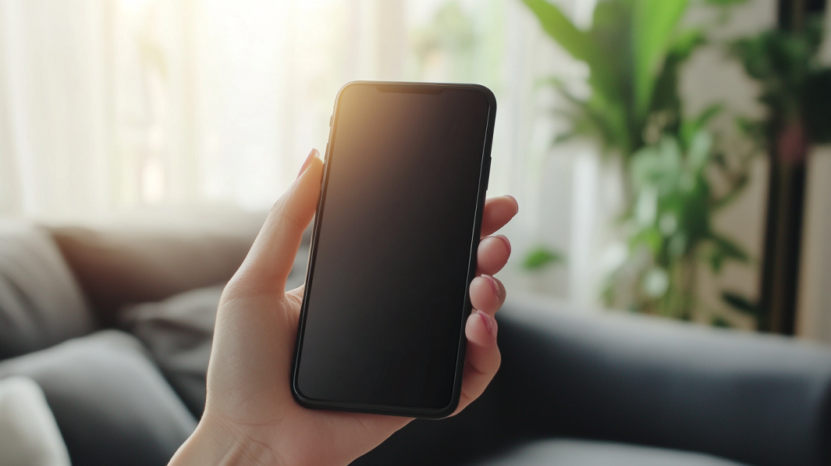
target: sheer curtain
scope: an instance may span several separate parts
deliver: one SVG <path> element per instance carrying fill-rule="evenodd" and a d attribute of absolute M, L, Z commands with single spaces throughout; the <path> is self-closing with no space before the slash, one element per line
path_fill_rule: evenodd
<path fill-rule="evenodd" d="M 114 151 L 112 108 L 113 95 L 108 54 L 110 42 L 103 27 L 109 13 L 102 2 L 71 2 L 49 0 L 45 1 L 0 1 L 0 206 L 6 212 L 40 216 L 74 214 L 83 211 L 104 212 L 111 202 L 111 155 Z"/>
<path fill-rule="evenodd" d="M 310 147 L 324 145 L 333 98 L 341 84 L 354 79 L 397 79 L 480 82 L 493 88 L 500 99 L 500 126 L 497 132 L 499 160 L 506 163 L 496 174 L 496 188 L 506 192 L 518 174 L 510 166 L 522 166 L 537 123 L 538 97 L 534 82 L 541 76 L 575 67 L 542 36 L 520 1 L 393 0 L 225 1 L 219 0 L 0 0 L 0 122 L 3 211 L 42 217 L 100 215 L 117 208 L 168 203 L 221 202 L 257 209 L 269 205 L 288 182 Z"/>
<path fill-rule="evenodd" d="M 542 77 L 556 75 L 580 83 L 588 72 L 545 37 L 536 20 L 519 0 L 0 0 L 0 214 L 22 216 L 52 222 L 88 222 L 138 210 L 218 207 L 265 210 L 291 182 L 310 148 L 324 149 L 334 97 L 344 82 L 361 79 L 479 82 L 497 94 L 498 107 L 490 194 L 511 193 L 519 199 L 523 212 L 508 229 L 515 247 L 507 278 L 516 287 L 530 288 L 588 303 L 596 300 L 595 281 L 598 237 L 604 224 L 594 213 L 605 201 L 593 191 L 603 180 L 597 156 L 590 146 L 550 147 L 559 124 L 548 116 L 558 97 L 537 84 Z M 568 264 L 534 276 L 520 273 L 523 254 L 540 243 L 563 252 L 570 258 Z M 589 23 L 595 0 L 558 0 L 568 13 L 583 25 Z"/>

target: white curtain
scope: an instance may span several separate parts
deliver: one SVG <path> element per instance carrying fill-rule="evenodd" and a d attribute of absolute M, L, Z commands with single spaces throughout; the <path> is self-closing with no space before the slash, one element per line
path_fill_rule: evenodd
<path fill-rule="evenodd" d="M 0 127 L 3 211 L 48 218 L 98 215 L 136 205 L 203 202 L 224 202 L 252 208 L 267 207 L 292 178 L 294 171 L 312 146 L 323 146 L 336 89 L 351 79 L 403 79 L 480 82 L 493 88 L 500 99 L 495 189 L 503 191 L 526 185 L 523 172 L 533 144 L 546 151 L 548 134 L 540 134 L 538 111 L 550 103 L 536 91 L 535 81 L 546 74 L 580 74 L 580 70 L 543 37 L 534 19 L 518 1 L 386 0 L 243 1 L 203 0 L 0 0 Z"/>
<path fill-rule="evenodd" d="M 588 71 L 552 43 L 520 0 L 0 0 L 0 214 L 25 216 L 52 222 L 88 222 L 139 209 L 219 206 L 259 210 L 267 208 L 291 182 L 310 148 L 324 149 L 334 97 L 342 84 L 355 79 L 375 79 L 477 82 L 489 87 L 497 94 L 498 106 L 490 190 L 492 195 L 510 193 L 519 199 L 523 211 L 508 230 L 514 244 L 514 257 L 504 276 L 514 289 L 531 288 L 587 304 L 595 302 L 605 199 L 593 190 L 604 183 L 596 152 L 588 146 L 550 147 L 558 122 L 548 117 L 558 97 L 537 84 L 542 77 L 556 75 L 580 83 Z M 521 272 L 520 262 L 529 249 L 541 244 L 565 253 L 569 264 L 534 276 Z M 558 2 L 582 25 L 589 23 L 595 0 L 562 0 Z"/>
<path fill-rule="evenodd" d="M 107 59 L 109 42 L 102 25 L 108 12 L 103 3 L 94 1 L 72 2 L 57 0 L 38 1 L 1 1 L 0 9 L 0 205 L 4 211 L 17 214 L 48 215 L 76 214 L 80 211 L 103 212 L 109 204 L 110 155 L 113 150 L 111 109 L 113 97 Z"/>

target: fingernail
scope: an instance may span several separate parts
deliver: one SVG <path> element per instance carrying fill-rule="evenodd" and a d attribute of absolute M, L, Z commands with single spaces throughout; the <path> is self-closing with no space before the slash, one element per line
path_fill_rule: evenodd
<path fill-rule="evenodd" d="M 312 149 L 301 167 L 299 172 L 297 176 L 298 179 L 302 173 L 307 169 L 311 162 L 313 158 L 317 157 L 318 156 L 318 152 L 316 149 Z"/>
<path fill-rule="evenodd" d="M 493 292 L 494 292 L 495 296 L 499 297 L 500 295 L 500 290 L 498 285 L 495 279 L 492 277 L 488 275 L 482 275 L 482 277 L 486 279 L 490 284 Z"/>
<path fill-rule="evenodd" d="M 511 246 L 510 242 L 506 236 L 502 235 L 494 235 L 493 237 L 501 239 L 504 243 L 510 255 L 511 251 Z"/>
<path fill-rule="evenodd" d="M 512 199 L 517 207 L 517 214 L 519 211 L 519 206 L 518 202 L 514 196 L 510 195 L 506 195 L 505 197 Z"/>
<path fill-rule="evenodd" d="M 490 316 L 483 312 L 477 309 L 477 315 L 481 320 L 485 327 L 488 333 L 493 336 L 496 336 L 497 330 L 496 324 L 494 319 Z"/>

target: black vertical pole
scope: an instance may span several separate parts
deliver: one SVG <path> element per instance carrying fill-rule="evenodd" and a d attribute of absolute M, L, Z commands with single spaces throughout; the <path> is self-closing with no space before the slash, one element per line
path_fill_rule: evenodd
<path fill-rule="evenodd" d="M 787 162 L 778 159 L 778 155 L 772 155 L 770 166 L 768 201 L 761 294 L 761 304 L 768 322 L 762 324 L 762 328 L 777 333 L 792 335 L 795 329 L 799 266 L 800 262 L 805 178 L 804 155 L 801 161 Z"/>
<path fill-rule="evenodd" d="M 794 334 L 796 318 L 805 190 L 807 152 L 810 146 L 803 121 L 787 121 L 781 116 L 772 116 L 780 122 L 771 134 L 769 186 L 761 290 L 761 308 L 768 321 L 760 323 L 762 329 L 788 335 Z M 779 28 L 799 32 L 804 26 L 807 15 L 824 12 L 825 0 L 779 0 Z"/>

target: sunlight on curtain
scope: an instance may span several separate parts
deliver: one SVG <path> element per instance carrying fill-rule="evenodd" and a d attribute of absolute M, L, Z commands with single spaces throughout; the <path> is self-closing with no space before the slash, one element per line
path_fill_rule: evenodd
<path fill-rule="evenodd" d="M 497 132 L 497 150 L 506 152 L 534 126 L 533 83 L 551 60 L 539 60 L 540 37 L 533 19 L 517 1 L 396 0 L 228 1 L 218 0 L 1 0 L 0 4 L 3 114 L 3 210 L 41 217 L 102 215 L 109 211 L 140 205 L 205 202 L 226 203 L 251 208 L 266 208 L 292 179 L 293 174 L 311 147 L 324 148 L 334 95 L 343 84 L 353 79 L 372 79 L 477 82 L 490 86 L 499 96 L 501 123 Z M 494 185 L 501 191 L 509 189 L 509 179 L 498 171 Z M 499 153 L 498 160 L 517 162 L 524 156 Z"/>
<path fill-rule="evenodd" d="M 575 176 L 597 181 L 596 155 L 589 147 L 573 146 L 552 150 L 551 142 L 559 124 L 549 114 L 557 96 L 537 85 L 542 77 L 556 75 L 579 84 L 588 73 L 548 39 L 519 0 L 0 0 L 0 213 L 56 222 L 85 222 L 143 209 L 216 207 L 266 210 L 292 181 L 310 148 L 325 149 L 333 102 L 338 89 L 349 80 L 363 79 L 474 82 L 489 86 L 497 95 L 498 107 L 490 188 L 491 194 L 511 193 L 519 199 L 524 213 L 509 228 L 517 263 L 531 246 L 543 243 L 558 250 L 593 251 L 590 230 L 599 223 L 586 216 L 593 201 L 576 191 Z M 566 296 L 580 261 L 532 277 L 529 286 Z M 563 0 L 559 2 L 580 24 L 588 24 L 596 0 Z"/>

